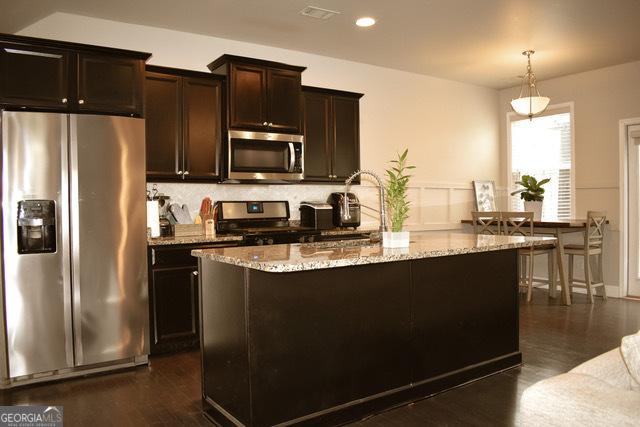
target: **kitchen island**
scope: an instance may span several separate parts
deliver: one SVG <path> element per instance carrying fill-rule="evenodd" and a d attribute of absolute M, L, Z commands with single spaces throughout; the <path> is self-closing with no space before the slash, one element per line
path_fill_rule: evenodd
<path fill-rule="evenodd" d="M 203 403 L 204 413 L 220 425 L 338 424 L 427 396 L 521 364 L 518 337 L 518 291 L 517 248 L 553 243 L 553 238 L 490 236 L 443 232 L 435 232 L 413 238 L 410 248 L 390 249 L 366 242 L 334 242 L 197 250 L 191 253 L 199 258 Z"/>

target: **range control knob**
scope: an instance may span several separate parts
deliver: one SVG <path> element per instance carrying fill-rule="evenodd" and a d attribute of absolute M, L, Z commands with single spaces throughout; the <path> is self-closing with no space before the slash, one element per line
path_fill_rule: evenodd
<path fill-rule="evenodd" d="M 257 240 L 256 238 L 255 244 L 259 246 L 263 245 L 264 243 L 263 239 L 259 238 Z"/>
<path fill-rule="evenodd" d="M 305 243 L 305 237 L 303 236 L 302 235 L 299 239 L 299 243 Z"/>
<path fill-rule="evenodd" d="M 315 236 L 308 236 L 307 240 L 309 243 L 313 243 L 315 239 Z"/>
<path fill-rule="evenodd" d="M 268 245 L 272 245 L 274 244 L 274 240 L 272 238 L 268 238 L 270 239 L 267 239 L 267 243 Z"/>

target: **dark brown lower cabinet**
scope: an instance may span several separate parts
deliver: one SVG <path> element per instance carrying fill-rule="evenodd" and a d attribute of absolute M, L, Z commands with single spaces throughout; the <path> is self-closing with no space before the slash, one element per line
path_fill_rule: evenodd
<path fill-rule="evenodd" d="M 198 335 L 197 272 L 197 268 L 191 267 L 178 267 L 176 268 L 160 269 L 154 270 L 150 290 L 152 332 L 152 353 L 156 353 L 190 347 L 198 346 Z"/>
<path fill-rule="evenodd" d="M 150 328 L 150 354 L 159 354 L 199 347 L 199 327 L 198 274 L 197 259 L 191 256 L 191 251 L 195 249 L 216 247 L 235 246 L 234 242 L 225 242 L 224 244 L 156 246 L 149 248 L 149 306 Z"/>

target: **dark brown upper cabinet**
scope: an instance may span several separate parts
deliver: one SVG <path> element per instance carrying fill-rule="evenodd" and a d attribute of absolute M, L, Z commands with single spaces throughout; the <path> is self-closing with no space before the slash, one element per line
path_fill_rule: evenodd
<path fill-rule="evenodd" d="M 146 170 L 148 178 L 173 179 L 178 178 L 183 179 L 177 173 L 181 168 L 182 134 L 182 93 L 181 88 L 182 80 L 180 76 L 163 73 L 147 72 L 145 81 Z"/>
<path fill-rule="evenodd" d="M 85 111 L 138 115 L 142 115 L 143 101 L 143 88 L 144 62 L 136 59 L 118 57 L 102 55 L 85 54 L 81 53 L 78 57 L 78 111 Z"/>
<path fill-rule="evenodd" d="M 267 85 L 268 125 L 270 130 L 286 133 L 301 133 L 302 108 L 301 105 L 301 73 L 289 70 L 267 69 Z"/>
<path fill-rule="evenodd" d="M 207 66 L 215 74 L 227 77 L 227 94 L 226 98 L 227 112 L 227 121 L 226 125 L 228 129 L 262 131 L 284 133 L 301 133 L 302 126 L 301 83 L 301 74 L 306 68 L 268 61 L 229 55 L 224 55 Z"/>
<path fill-rule="evenodd" d="M 206 179 L 213 180 L 219 178 L 219 163 L 221 147 L 221 97 L 222 82 L 209 75 L 204 78 L 187 77 L 183 78 L 183 133 L 184 155 L 184 179 Z"/>
<path fill-rule="evenodd" d="M 125 115 L 143 117 L 143 88 L 144 64 L 150 55 L 146 53 L 12 35 L 0 35 L 0 103 L 3 108 L 52 111 Z"/>
<path fill-rule="evenodd" d="M 3 104 L 9 104 L 22 107 L 37 105 L 46 109 L 67 109 L 69 100 L 69 73 L 70 55 L 67 51 L 43 47 L 27 46 L 18 46 L 8 43 L 0 43 L 0 96 Z"/>
<path fill-rule="evenodd" d="M 239 64 L 231 64 L 230 82 L 229 125 L 230 128 L 255 129 L 263 130 L 267 124 L 266 85 L 266 71 L 264 68 Z"/>
<path fill-rule="evenodd" d="M 219 177 L 219 166 L 221 147 L 221 117 L 222 81 L 211 74 L 156 66 L 148 66 L 145 79 L 146 144 L 147 156 L 147 180 L 173 181 L 196 180 L 217 181 Z"/>
<path fill-rule="evenodd" d="M 333 182 L 346 180 L 351 174 L 360 168 L 359 129 L 359 100 L 363 94 L 319 88 L 303 86 L 304 112 L 304 164 L 305 182 Z M 354 182 L 359 182 L 358 178 Z"/>

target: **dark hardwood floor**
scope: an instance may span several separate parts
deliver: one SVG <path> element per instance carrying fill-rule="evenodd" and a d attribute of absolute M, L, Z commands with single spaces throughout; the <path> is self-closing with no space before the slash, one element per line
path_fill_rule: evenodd
<path fill-rule="evenodd" d="M 532 304 L 522 302 L 520 313 L 520 343 L 525 364 L 520 368 L 513 369 L 429 398 L 373 416 L 354 424 L 360 426 L 489 425 L 513 425 L 518 423 L 518 404 L 521 393 L 530 385 L 542 379 L 564 372 L 593 357 L 617 346 L 622 336 L 636 332 L 640 327 L 640 301 L 609 299 L 606 303 L 597 298 L 595 306 L 588 304 L 585 296 L 575 295 L 573 307 L 561 306 L 558 300 L 550 300 L 543 291 L 535 291 Z M 67 426 L 98 426 L 107 425 L 130 426 L 151 425 L 166 426 L 189 425 L 209 425 L 200 413 L 200 364 L 198 352 L 186 352 L 169 356 L 153 357 L 149 367 L 142 367 L 121 372 L 48 384 L 36 385 L 0 392 L 0 405 L 36 404 L 64 406 L 64 421 Z"/>

